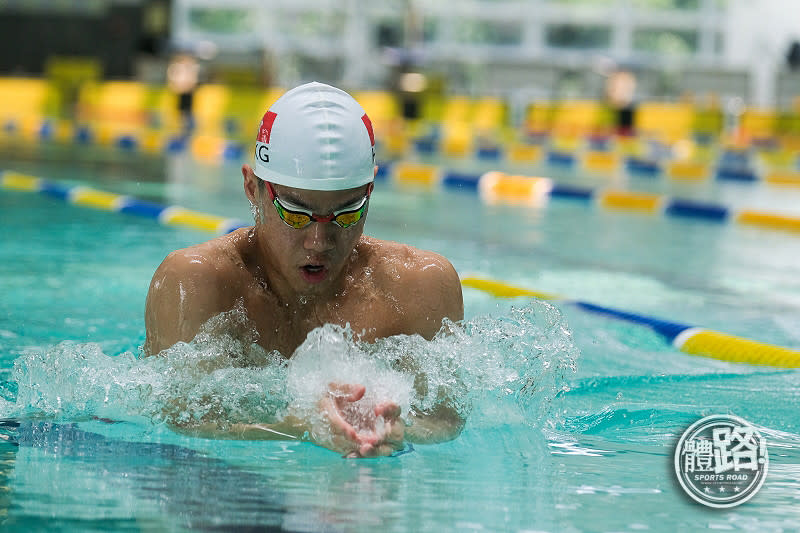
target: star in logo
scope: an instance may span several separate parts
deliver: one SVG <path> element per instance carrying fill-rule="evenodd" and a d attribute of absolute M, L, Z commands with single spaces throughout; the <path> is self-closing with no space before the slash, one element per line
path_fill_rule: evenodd
<path fill-rule="evenodd" d="M 710 493 L 711 491 L 712 490 L 708 487 L 707 487 L 704 489 L 706 493 Z"/>
<path fill-rule="evenodd" d="M 725 488 L 724 487 L 720 487 L 719 490 L 720 493 L 725 492 Z"/>

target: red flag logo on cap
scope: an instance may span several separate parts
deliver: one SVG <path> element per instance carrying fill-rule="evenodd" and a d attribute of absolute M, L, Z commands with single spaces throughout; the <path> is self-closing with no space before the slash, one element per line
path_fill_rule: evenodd
<path fill-rule="evenodd" d="M 271 111 L 267 111 L 264 115 L 261 121 L 258 134 L 257 141 L 269 144 L 271 131 L 274 122 L 277 116 L 275 112 Z"/>

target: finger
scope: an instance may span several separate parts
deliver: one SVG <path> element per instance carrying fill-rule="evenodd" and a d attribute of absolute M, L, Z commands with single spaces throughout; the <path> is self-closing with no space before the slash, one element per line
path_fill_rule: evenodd
<path fill-rule="evenodd" d="M 392 423 L 388 423 L 385 427 L 384 442 L 401 445 L 404 441 L 405 426 L 402 420 Z"/>
<path fill-rule="evenodd" d="M 391 420 L 395 419 L 400 416 L 401 412 L 401 408 L 397 404 L 393 402 L 386 402 L 375 406 L 374 411 L 376 416 L 382 416 L 386 420 Z"/>
<path fill-rule="evenodd" d="M 403 445 L 399 446 L 392 444 L 387 444 L 389 443 L 376 446 L 372 451 L 374 457 L 381 457 L 388 456 L 401 449 Z"/>
<path fill-rule="evenodd" d="M 321 404 L 328 417 L 332 430 L 336 433 L 344 436 L 353 441 L 357 441 L 358 435 L 354 427 L 345 420 L 331 399 L 323 399 Z"/>
<path fill-rule="evenodd" d="M 366 389 L 364 385 L 358 384 L 329 383 L 329 392 L 338 399 L 343 399 L 350 402 L 355 402 L 359 400 L 364 396 Z"/>
<path fill-rule="evenodd" d="M 371 432 L 364 432 L 358 433 L 356 438 L 359 445 L 365 445 L 365 444 L 373 446 L 377 443 L 381 442 L 382 438 L 374 432 L 370 431 Z"/>
<path fill-rule="evenodd" d="M 375 456 L 375 452 L 376 448 L 371 444 L 363 444 L 359 449 L 359 453 L 361 457 L 371 457 Z"/>

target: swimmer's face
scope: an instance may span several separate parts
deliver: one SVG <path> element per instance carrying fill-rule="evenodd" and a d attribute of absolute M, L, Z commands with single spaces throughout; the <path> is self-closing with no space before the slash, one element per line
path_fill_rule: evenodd
<path fill-rule="evenodd" d="M 346 264 L 363 231 L 365 216 L 353 225 L 343 228 L 332 222 L 314 222 L 301 229 L 292 228 L 283 221 L 269 197 L 266 187 L 259 187 L 258 202 L 261 215 L 260 225 L 265 237 L 263 241 L 271 263 L 294 290 L 302 294 L 318 294 L 338 284 Z M 324 216 L 358 204 L 367 193 L 368 185 L 340 191 L 310 191 L 273 184 L 274 193 L 281 202 Z"/>

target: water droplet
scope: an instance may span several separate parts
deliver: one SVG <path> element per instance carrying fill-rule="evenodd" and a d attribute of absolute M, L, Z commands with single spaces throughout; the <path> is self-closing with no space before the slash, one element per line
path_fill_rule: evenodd
<path fill-rule="evenodd" d="M 566 376 L 573 371 L 578 354 L 559 311 L 545 302 L 533 302 L 502 317 L 477 317 L 461 323 L 445 322 L 439 334 L 430 342 L 417 335 L 399 335 L 368 343 L 360 341 L 349 327 L 327 325 L 313 330 L 289 361 L 276 352 L 267 352 L 257 344 L 259 338 L 242 305 L 211 319 L 191 343 L 178 343 L 158 356 L 137 359 L 131 352 L 112 357 L 104 354 L 99 344 L 62 343 L 54 347 L 27 352 L 16 360 L 11 378 L 19 385 L 14 403 L 3 404 L 2 417 L 33 410 L 48 415 L 90 415 L 118 419 L 143 416 L 159 422 L 192 424 L 212 420 L 228 423 L 277 420 L 290 410 L 318 415 L 318 403 L 331 382 L 360 383 L 366 387 L 365 397 L 349 413 L 359 424 L 370 425 L 370 408 L 388 399 L 400 405 L 403 417 L 413 409 L 426 412 L 446 397 L 452 406 L 479 428 L 513 423 L 541 424 L 557 392 L 567 390 Z"/>

